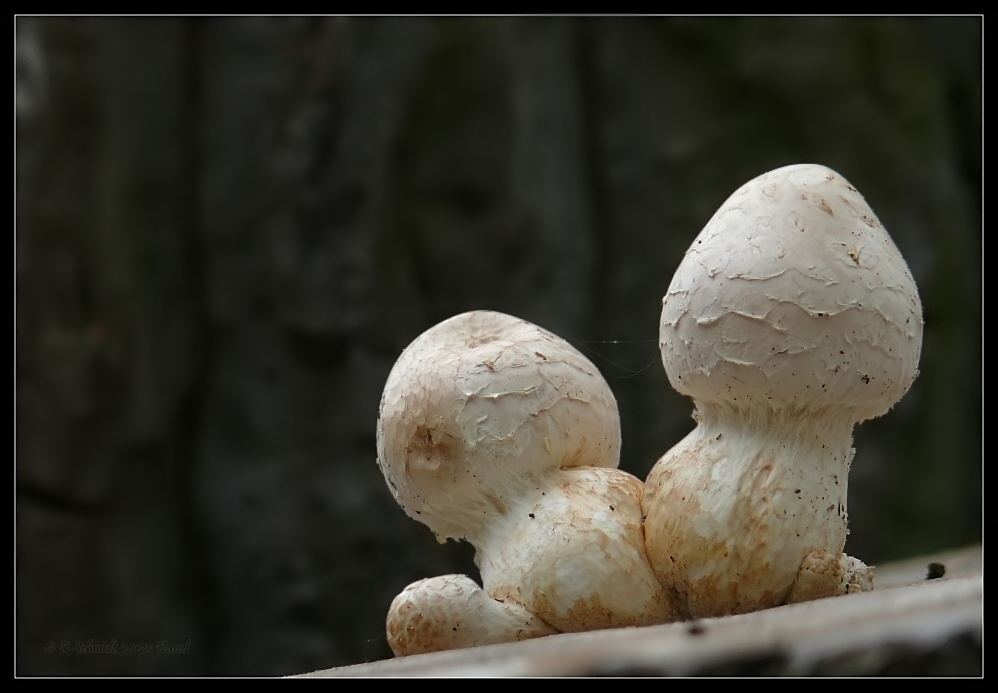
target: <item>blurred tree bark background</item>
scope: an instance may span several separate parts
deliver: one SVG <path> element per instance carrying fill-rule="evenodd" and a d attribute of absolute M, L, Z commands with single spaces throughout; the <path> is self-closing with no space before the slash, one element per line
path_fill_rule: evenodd
<path fill-rule="evenodd" d="M 790 163 L 815 162 L 835 168 L 859 189 L 896 240 L 919 285 L 926 321 L 920 378 L 894 411 L 858 428 L 850 491 L 850 553 L 873 563 L 980 541 L 982 516 L 981 18 L 21 18 L 16 19 L 16 666 L 18 675 L 288 674 L 387 657 L 383 620 L 392 597 L 414 579 L 450 572 L 476 573 L 469 546 L 436 541 L 396 506 L 375 463 L 374 428 L 382 386 L 400 350 L 430 325 L 467 309 L 495 309 L 535 322 L 575 343 L 602 370 L 619 400 L 624 439 L 621 467 L 640 477 L 692 427 L 692 403 L 671 391 L 656 350 L 660 301 L 686 248 L 728 194 L 759 173 Z M 85 645 L 167 644 L 179 651 L 102 655 Z"/>

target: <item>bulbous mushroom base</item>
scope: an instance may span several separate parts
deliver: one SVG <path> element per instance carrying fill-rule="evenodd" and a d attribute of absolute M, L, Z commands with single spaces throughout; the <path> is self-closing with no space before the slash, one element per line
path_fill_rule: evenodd
<path fill-rule="evenodd" d="M 850 426 L 824 426 L 823 436 L 810 431 L 806 422 L 782 421 L 775 417 L 764 426 L 702 414 L 699 425 L 654 466 L 645 483 L 642 501 L 647 556 L 661 584 L 675 591 L 680 607 L 686 608 L 690 617 L 699 618 L 751 612 L 788 603 L 872 589 L 872 571 L 862 563 L 842 553 L 847 534 L 846 481 L 852 455 Z"/>
<path fill-rule="evenodd" d="M 387 637 L 389 645 L 396 656 L 402 656 L 523 640 L 552 634 L 559 632 L 536 617 L 519 604 L 494 600 L 485 593 L 472 579 L 464 575 L 445 575 L 418 581 L 409 585 L 393 601 L 387 617 Z"/>
<path fill-rule="evenodd" d="M 843 553 L 835 556 L 819 549 L 808 554 L 803 560 L 796 578 L 787 595 L 786 603 L 797 603 L 857 592 L 873 591 L 874 570 L 857 559 Z"/>
<path fill-rule="evenodd" d="M 475 544 L 480 548 L 476 558 L 487 593 L 497 599 L 517 603 L 562 632 L 580 632 L 611 628 L 653 625 L 678 620 L 681 616 L 673 604 L 670 593 L 661 586 L 646 558 L 640 501 L 643 484 L 635 477 L 619 469 L 589 467 L 551 471 L 520 495 L 516 503 L 509 502 L 507 514 L 495 522 L 491 536 Z"/>

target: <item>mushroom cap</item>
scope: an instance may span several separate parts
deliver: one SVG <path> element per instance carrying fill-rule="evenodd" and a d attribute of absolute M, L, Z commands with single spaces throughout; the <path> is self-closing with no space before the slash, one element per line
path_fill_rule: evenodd
<path fill-rule="evenodd" d="M 855 423 L 883 414 L 906 392 L 917 375 L 923 326 L 921 306 L 915 282 L 897 247 L 861 195 L 843 177 L 822 165 L 805 164 L 784 167 L 761 175 L 739 188 L 717 211 L 687 251 L 664 297 L 659 340 L 664 365 L 673 388 L 699 402 L 799 412 L 836 407 L 849 410 Z"/>
<path fill-rule="evenodd" d="M 378 463 L 396 500 L 409 515 L 427 525 L 440 538 L 474 538 L 492 514 L 505 514 L 508 503 L 524 494 L 538 476 L 551 469 L 585 466 L 616 467 L 619 461 L 620 427 L 616 399 L 596 367 L 566 341 L 524 320 L 492 311 L 474 311 L 450 318 L 424 332 L 404 350 L 389 375 L 381 401 L 377 430 Z"/>

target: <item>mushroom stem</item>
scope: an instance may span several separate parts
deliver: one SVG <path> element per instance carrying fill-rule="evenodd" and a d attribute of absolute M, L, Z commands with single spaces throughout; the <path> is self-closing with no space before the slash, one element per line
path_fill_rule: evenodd
<path fill-rule="evenodd" d="M 480 539 L 476 556 L 486 592 L 496 599 L 518 603 L 562 632 L 655 624 L 676 620 L 677 613 L 665 590 L 659 585 L 645 555 L 640 504 L 642 485 L 638 479 L 616 468 L 591 468 L 552 470 L 536 486 L 510 506 L 504 518 L 495 518 L 488 536 Z"/>
<path fill-rule="evenodd" d="M 853 455 L 851 444 L 852 423 L 848 414 L 811 416 L 806 412 L 755 411 L 702 403 L 697 409 L 698 426 L 658 462 L 646 481 L 645 495 L 656 503 L 646 519 L 645 532 L 656 539 L 655 554 L 668 558 L 652 563 L 660 583 L 673 586 L 685 599 L 691 618 L 748 612 L 784 603 L 805 557 L 817 551 L 837 557 L 844 547 L 847 531 L 847 475 Z M 825 596 L 839 589 L 828 585 Z"/>

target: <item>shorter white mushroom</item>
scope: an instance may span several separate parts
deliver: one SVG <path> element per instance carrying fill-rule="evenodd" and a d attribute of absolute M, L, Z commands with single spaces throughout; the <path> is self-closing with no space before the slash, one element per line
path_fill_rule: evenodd
<path fill-rule="evenodd" d="M 675 615 L 645 556 L 640 509 L 641 481 L 617 468 L 620 446 L 619 416 L 613 393 L 594 365 L 564 340 L 528 322 L 496 312 L 476 311 L 445 320 L 418 337 L 400 356 L 385 385 L 377 429 L 378 461 L 391 491 L 406 513 L 433 529 L 439 539 L 468 539 L 475 547 L 484 590 L 462 575 L 433 578 L 410 585 L 393 603 L 388 618 L 389 642 L 397 655 L 523 639 L 551 633 L 666 622 Z"/>
<path fill-rule="evenodd" d="M 847 476 L 853 456 L 852 429 L 859 422 L 883 414 L 901 398 L 916 377 L 922 334 L 921 306 L 914 280 L 894 243 L 862 197 L 843 177 L 820 165 L 796 165 L 772 171 L 745 184 L 724 203 L 686 252 L 663 301 L 660 342 L 664 367 L 675 390 L 694 399 L 697 427 L 659 460 L 646 481 L 643 502 L 648 557 L 662 582 L 674 588 L 691 616 L 699 617 L 751 611 L 784 603 L 872 589 L 872 570 L 842 553 L 847 533 Z"/>

